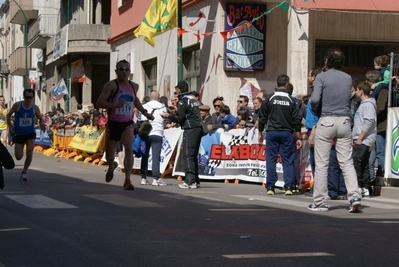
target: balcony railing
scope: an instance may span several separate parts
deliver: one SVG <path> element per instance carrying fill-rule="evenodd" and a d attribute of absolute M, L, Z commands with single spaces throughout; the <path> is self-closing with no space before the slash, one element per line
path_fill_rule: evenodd
<path fill-rule="evenodd" d="M 54 36 L 57 31 L 58 27 L 58 17 L 55 15 L 40 15 L 36 21 L 29 27 L 28 36 L 28 43 L 29 47 L 34 48 L 46 48 L 46 41 L 53 36 Z"/>
<path fill-rule="evenodd" d="M 25 66 L 26 62 L 25 59 L 25 47 L 18 47 L 10 56 L 10 61 L 9 59 L 10 67 L 10 74 L 13 75 L 20 76 L 24 76 L 26 73 Z M 28 57 L 27 64 L 29 70 L 31 67 L 31 49 L 28 48 Z"/>
<path fill-rule="evenodd" d="M 1 59 L 0 61 L 1 67 L 0 72 L 2 75 L 6 75 L 9 74 L 10 71 L 9 66 L 7 60 L 8 59 Z"/>
<path fill-rule="evenodd" d="M 27 22 L 28 21 L 32 19 L 37 19 L 38 15 L 38 10 L 34 10 L 34 0 L 16 0 L 20 7 L 22 8 L 23 12 L 21 10 L 16 3 L 12 0 L 10 2 L 10 16 L 11 20 L 10 21 L 11 23 L 24 25 L 26 23 L 24 15 L 25 14 Z"/>

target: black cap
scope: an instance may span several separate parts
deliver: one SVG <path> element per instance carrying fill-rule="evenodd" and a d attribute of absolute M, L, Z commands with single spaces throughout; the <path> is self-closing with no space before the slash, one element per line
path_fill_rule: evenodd
<path fill-rule="evenodd" d="M 176 84 L 175 88 L 179 88 L 182 92 L 188 92 L 188 87 L 189 89 L 188 83 L 186 81 L 182 80 L 183 81 L 179 81 L 177 85 Z"/>

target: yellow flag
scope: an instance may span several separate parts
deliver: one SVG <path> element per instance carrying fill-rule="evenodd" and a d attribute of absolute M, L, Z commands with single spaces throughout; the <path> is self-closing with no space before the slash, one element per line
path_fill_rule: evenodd
<path fill-rule="evenodd" d="M 155 43 L 154 37 L 162 33 L 172 29 L 177 25 L 177 0 L 153 0 L 144 18 L 138 28 L 134 32 L 135 37 L 144 36 L 144 40 L 149 44 L 154 47 Z"/>

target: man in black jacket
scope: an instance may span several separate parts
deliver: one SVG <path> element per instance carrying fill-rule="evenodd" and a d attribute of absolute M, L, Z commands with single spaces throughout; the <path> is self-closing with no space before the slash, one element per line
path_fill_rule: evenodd
<path fill-rule="evenodd" d="M 182 147 L 183 145 L 182 158 L 184 163 L 185 175 L 184 183 L 177 185 L 183 189 L 195 189 L 199 186 L 198 169 L 198 154 L 202 133 L 202 124 L 199 107 L 199 103 L 189 92 L 188 87 L 189 87 L 186 81 L 180 81 L 176 87 L 176 91 L 178 95 L 179 100 L 177 112 L 176 114 L 163 113 L 162 117 L 169 118 L 173 121 L 178 122 L 183 130 L 183 140 Z"/>
<path fill-rule="evenodd" d="M 301 138 L 300 134 L 301 126 L 301 116 L 294 99 L 287 93 L 287 86 L 290 78 L 286 75 L 280 75 L 277 79 L 277 88 L 275 92 L 267 96 L 260 109 L 259 120 L 259 143 L 263 143 L 263 135 L 262 133 L 266 125 L 266 131 L 267 135 L 266 142 L 266 167 L 267 171 L 266 184 L 267 195 L 275 195 L 274 187 L 278 179 L 276 169 L 277 154 L 280 152 L 284 173 L 284 187 L 286 190 L 286 195 L 292 195 L 292 191 L 295 183 L 294 162 L 294 157 L 295 141 L 293 137 L 293 132 L 296 131 L 296 147 L 301 149 Z"/>

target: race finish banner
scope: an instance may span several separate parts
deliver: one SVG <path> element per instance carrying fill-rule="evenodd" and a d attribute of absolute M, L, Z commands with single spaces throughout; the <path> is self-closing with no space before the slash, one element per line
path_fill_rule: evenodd
<path fill-rule="evenodd" d="M 160 160 L 160 173 L 162 174 L 166 169 L 170 160 L 174 150 L 180 139 L 183 131 L 179 128 L 170 128 L 172 129 L 168 129 L 164 130 L 163 142 L 161 151 Z M 134 161 L 133 169 L 140 169 L 141 163 L 141 158 L 136 158 L 135 156 Z M 152 156 L 151 149 L 150 147 L 150 152 L 148 160 L 148 170 L 152 170 Z"/>
<path fill-rule="evenodd" d="M 83 127 L 76 128 L 74 136 L 69 144 L 69 146 L 75 148 L 79 150 L 84 151 L 91 153 L 96 153 L 102 140 L 105 131 L 101 129 L 102 130 L 97 130 L 97 127 L 93 127 L 81 126 Z"/>
<path fill-rule="evenodd" d="M 210 133 L 202 137 L 198 158 L 199 164 L 199 177 L 202 179 L 235 179 L 252 182 L 266 183 L 266 161 L 265 140 L 263 144 L 258 144 L 258 130 L 254 128 L 248 129 L 235 129 L 227 131 L 220 129 L 214 133 Z M 304 146 L 300 152 L 299 174 L 301 178 L 301 184 L 309 182 L 311 178 L 308 147 L 306 141 L 302 141 Z M 184 176 L 184 166 L 182 162 L 182 155 L 178 153 L 173 175 L 180 175 Z M 277 186 L 283 186 L 283 169 L 280 156 L 278 157 L 276 167 L 278 178 Z"/>

